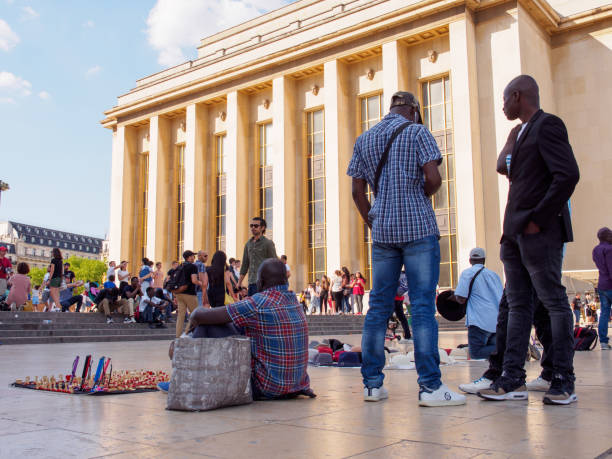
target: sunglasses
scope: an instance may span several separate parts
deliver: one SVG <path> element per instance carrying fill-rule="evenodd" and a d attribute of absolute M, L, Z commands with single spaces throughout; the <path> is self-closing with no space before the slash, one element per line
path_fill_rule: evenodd
<path fill-rule="evenodd" d="M 250 228 L 256 228 L 260 227 L 260 224 L 250 224 L 250 226 L 249 224 Z"/>

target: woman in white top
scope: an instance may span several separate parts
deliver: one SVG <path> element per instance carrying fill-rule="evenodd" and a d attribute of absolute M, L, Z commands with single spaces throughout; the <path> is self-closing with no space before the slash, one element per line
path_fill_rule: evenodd
<path fill-rule="evenodd" d="M 342 273 L 340 270 L 336 270 L 331 280 L 331 289 L 333 305 L 332 306 L 332 314 L 338 313 L 341 314 L 342 312 L 343 291 L 342 282 Z"/>

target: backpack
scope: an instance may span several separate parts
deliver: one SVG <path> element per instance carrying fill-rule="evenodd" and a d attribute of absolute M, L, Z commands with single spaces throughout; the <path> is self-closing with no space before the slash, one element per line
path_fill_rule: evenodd
<path fill-rule="evenodd" d="M 590 327 L 574 327 L 574 351 L 589 351 L 594 349 L 598 341 L 598 336 L 597 332 L 594 328 L 589 326 Z"/>
<path fill-rule="evenodd" d="M 187 283 L 184 271 L 184 264 L 182 264 L 178 267 L 177 267 L 171 275 L 166 284 L 166 289 L 174 294 L 179 294 L 183 292 L 187 289 Z"/>

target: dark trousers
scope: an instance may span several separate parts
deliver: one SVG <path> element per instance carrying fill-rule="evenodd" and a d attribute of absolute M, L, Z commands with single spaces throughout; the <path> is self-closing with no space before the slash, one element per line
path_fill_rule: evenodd
<path fill-rule="evenodd" d="M 548 313 L 550 320 L 551 346 L 547 349 L 552 349 L 552 365 L 554 373 L 566 379 L 574 380 L 573 361 L 573 316 L 567 299 L 565 287 L 561 284 L 561 275 L 563 252 L 563 241 L 560 221 L 551 223 L 550 227 L 536 234 L 528 235 L 519 235 L 515 238 L 504 237 L 501 244 L 501 257 L 506 275 L 506 292 L 508 303 L 508 321 L 506 345 L 503 368 L 506 376 L 524 381 L 525 377 L 524 364 L 527 353 L 532 322 L 534 318 L 535 306 L 533 299 L 534 292 Z"/>
<path fill-rule="evenodd" d="M 552 334 L 548 312 L 534 293 L 533 300 L 535 304 L 534 309 L 533 323 L 537 337 L 543 347 L 542 357 L 540 362 L 542 367 L 541 376 L 548 381 L 552 380 L 553 374 L 553 361 Z M 500 377 L 503 371 L 503 364 L 506 347 L 508 320 L 508 304 L 505 290 L 500 302 L 496 331 L 496 350 L 489 357 L 489 368 L 483 376 L 493 381 Z"/>
<path fill-rule="evenodd" d="M 258 293 L 257 284 L 255 283 L 251 284 L 248 284 L 248 296 L 252 296 Z"/>
<path fill-rule="evenodd" d="M 232 323 L 228 323 L 221 325 L 200 325 L 193 330 L 192 338 L 221 338 L 231 336 L 244 334 Z"/>
<path fill-rule="evenodd" d="M 395 300 L 394 309 L 395 314 L 402 326 L 403 330 L 404 338 L 409 339 L 411 338 L 411 334 L 409 326 L 408 321 L 405 315 L 403 305 L 403 301 L 399 300 Z"/>
<path fill-rule="evenodd" d="M 76 304 L 76 312 L 80 312 L 80 309 L 82 305 L 83 300 L 82 295 L 75 295 L 70 298 L 70 299 L 60 302 L 62 312 L 64 312 L 68 311 L 70 307 L 74 304 Z"/>
<path fill-rule="evenodd" d="M 486 359 L 496 350 L 496 333 L 488 332 L 475 325 L 470 325 L 468 328 L 468 344 L 469 354 L 471 359 Z"/>

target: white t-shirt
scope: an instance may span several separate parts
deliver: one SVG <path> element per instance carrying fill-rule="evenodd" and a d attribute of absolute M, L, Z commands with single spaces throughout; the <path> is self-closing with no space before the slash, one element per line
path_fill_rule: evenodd
<path fill-rule="evenodd" d="M 331 281 L 331 291 L 333 292 L 337 292 L 342 291 L 342 278 L 339 276 L 334 276 Z"/>
<path fill-rule="evenodd" d="M 110 276 L 115 274 L 115 267 L 109 267 L 107 271 L 107 281 Z"/>
<path fill-rule="evenodd" d="M 158 298 L 154 296 L 153 298 L 149 298 L 145 293 L 141 298 L 141 300 L 139 306 L 139 311 L 143 313 L 146 308 L 147 304 L 149 301 L 156 305 L 161 303 L 161 299 Z"/>
<path fill-rule="evenodd" d="M 119 269 L 117 272 L 117 281 L 121 282 L 122 281 L 129 281 L 128 276 L 129 276 L 129 272 L 127 270 L 123 270 Z"/>
<path fill-rule="evenodd" d="M 289 274 L 290 270 L 290 266 L 287 264 L 285 264 L 286 268 L 286 270 Z"/>
<path fill-rule="evenodd" d="M 44 290 L 48 291 L 49 290 L 48 285 L 45 284 L 49 281 L 50 275 L 50 273 L 48 272 L 44 274 L 43 281 L 43 285 L 45 285 L 45 286 Z"/>

